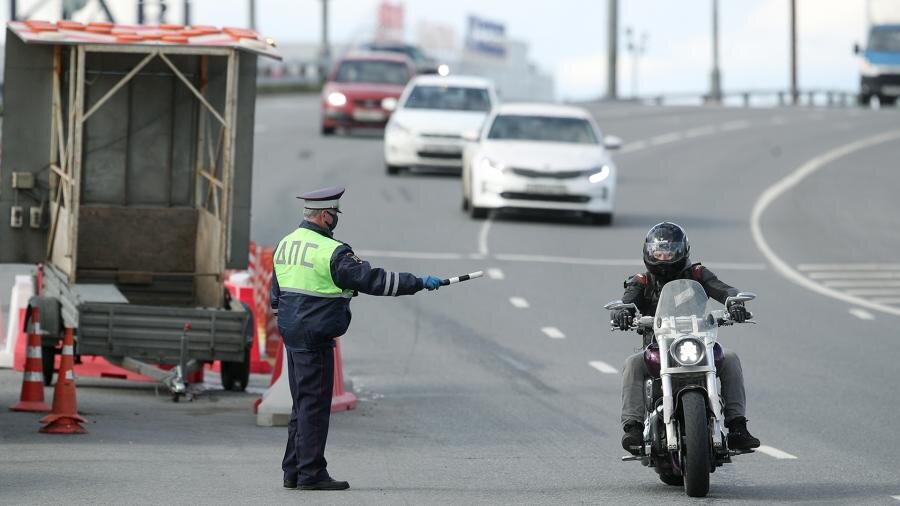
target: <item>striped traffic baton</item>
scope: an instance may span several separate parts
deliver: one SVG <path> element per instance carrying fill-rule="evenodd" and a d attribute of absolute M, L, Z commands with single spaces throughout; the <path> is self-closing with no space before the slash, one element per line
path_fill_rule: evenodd
<path fill-rule="evenodd" d="M 473 279 L 479 278 L 483 276 L 483 271 L 477 271 L 472 273 L 446 279 L 441 280 L 441 286 L 445 286 Z"/>

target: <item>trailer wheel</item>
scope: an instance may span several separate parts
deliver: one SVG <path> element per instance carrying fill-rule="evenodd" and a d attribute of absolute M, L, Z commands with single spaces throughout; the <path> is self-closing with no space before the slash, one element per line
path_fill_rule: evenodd
<path fill-rule="evenodd" d="M 55 361 L 55 354 L 56 350 L 55 346 L 48 346 L 44 345 L 41 350 L 43 381 L 45 386 L 50 386 L 52 383 Z"/>
<path fill-rule="evenodd" d="M 245 390 L 249 381 L 250 364 L 249 353 L 249 348 L 245 352 L 245 360 L 242 362 L 229 362 L 223 361 L 221 364 L 221 380 L 224 389 L 228 391 L 237 391 L 241 392 Z"/>

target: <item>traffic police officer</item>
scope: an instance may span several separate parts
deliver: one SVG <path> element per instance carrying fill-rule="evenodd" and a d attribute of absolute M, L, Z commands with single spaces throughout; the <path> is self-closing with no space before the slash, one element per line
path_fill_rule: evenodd
<path fill-rule="evenodd" d="M 418 277 L 408 273 L 386 271 L 358 258 L 349 245 L 334 239 L 332 234 L 338 222 L 339 201 L 345 190 L 339 186 L 306 193 L 298 197 L 304 200 L 304 219 L 298 228 L 279 242 L 274 252 L 274 268 L 270 300 L 288 356 L 288 371 L 293 407 L 288 426 L 288 439 L 282 464 L 285 488 L 311 490 L 343 490 L 349 488 L 348 482 L 334 480 L 328 475 L 324 453 L 329 424 L 334 376 L 334 339 L 347 331 L 351 320 L 350 299 L 359 292 L 371 295 L 388 296 L 412 295 L 423 289 L 437 290 L 441 280 L 433 276 Z"/>

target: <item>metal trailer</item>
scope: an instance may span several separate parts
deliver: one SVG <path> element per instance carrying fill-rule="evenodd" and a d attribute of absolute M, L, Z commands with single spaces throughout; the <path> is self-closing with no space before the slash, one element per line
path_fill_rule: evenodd
<path fill-rule="evenodd" d="M 258 55 L 280 58 L 271 43 L 246 30 L 208 27 L 84 26 L 71 22 L 9 22 L 6 39 L 2 157 L 0 165 L 0 215 L 11 217 L 0 229 L 0 262 L 43 263 L 38 279 L 41 294 L 30 303 L 40 309 L 47 385 L 53 373 L 53 352 L 66 327 L 76 330 L 76 355 L 101 355 L 113 363 L 164 382 L 177 396 L 185 393 L 190 368 L 221 359 L 223 386 L 243 390 L 247 383 L 252 335 L 249 312 L 225 294 L 224 270 L 246 268 L 248 259 L 256 65 Z M 176 365 L 168 372 L 150 364 Z"/>

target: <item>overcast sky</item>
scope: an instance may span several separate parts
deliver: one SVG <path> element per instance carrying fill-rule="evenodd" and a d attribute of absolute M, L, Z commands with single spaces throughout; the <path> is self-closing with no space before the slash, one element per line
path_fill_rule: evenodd
<path fill-rule="evenodd" d="M 407 39 L 413 39 L 417 22 L 423 20 L 452 24 L 462 38 L 467 15 L 474 14 L 505 23 L 509 36 L 529 42 L 532 58 L 540 67 L 555 76 L 558 97 L 566 99 L 592 98 L 605 92 L 606 69 L 606 2 L 602 0 L 562 0 L 525 2 L 518 0 L 405 0 Z M 639 87 L 640 93 L 705 91 L 708 87 L 711 61 L 711 0 L 619 0 L 620 31 L 629 26 L 649 37 L 645 56 L 640 62 Z M 789 78 L 789 0 L 720 0 L 721 70 L 725 90 L 785 88 Z M 854 42 L 863 40 L 866 22 L 865 0 L 798 0 L 800 87 L 855 89 L 858 84 L 858 62 L 851 49 Z M 257 0 L 259 31 L 280 41 L 317 41 L 320 37 L 321 0 Z M 349 41 L 369 32 L 375 21 L 378 0 L 330 0 L 332 41 Z M 247 26 L 247 0 L 192 0 L 194 23 Z M 134 22 L 136 9 L 134 0 L 108 0 L 121 21 Z M 620 54 L 619 94 L 631 93 L 630 57 Z M 170 0 L 170 21 L 181 21 L 182 1 Z M 19 0 L 21 11 L 39 0 Z M 44 18 L 52 17 L 59 7 L 49 7 Z M 876 0 L 900 7 L 900 0 Z M 4 3 L 4 16 L 8 15 L 8 1 Z M 60 0 L 47 0 L 50 6 Z"/>

